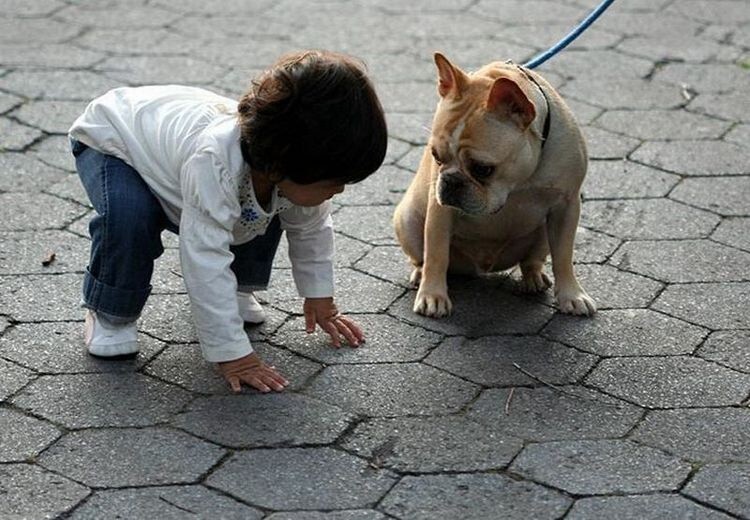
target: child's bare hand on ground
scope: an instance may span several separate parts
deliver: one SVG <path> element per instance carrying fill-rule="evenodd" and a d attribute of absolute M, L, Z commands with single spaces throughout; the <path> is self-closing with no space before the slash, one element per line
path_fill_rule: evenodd
<path fill-rule="evenodd" d="M 229 384 L 233 392 L 240 392 L 243 383 L 265 393 L 274 390 L 278 392 L 283 390 L 288 385 L 288 381 L 272 366 L 267 365 L 261 360 L 257 354 L 252 353 L 241 358 L 231 361 L 218 363 L 219 370 L 225 379 Z"/>
<path fill-rule="evenodd" d="M 308 334 L 315 331 L 316 324 L 331 337 L 331 342 L 333 346 L 337 348 L 341 346 L 341 337 L 343 336 L 350 346 L 357 347 L 364 342 L 364 338 L 363 333 L 359 326 L 350 318 L 339 313 L 332 297 L 326 298 L 306 298 L 304 303 L 303 310 L 305 318 L 306 330 Z"/>

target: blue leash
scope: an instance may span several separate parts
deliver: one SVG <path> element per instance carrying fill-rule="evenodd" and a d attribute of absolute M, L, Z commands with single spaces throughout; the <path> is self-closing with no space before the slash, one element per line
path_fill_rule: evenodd
<path fill-rule="evenodd" d="M 573 41 L 591 25 L 615 0 L 602 0 L 602 2 L 566 36 L 551 48 L 544 52 L 539 54 L 522 65 L 527 68 L 533 69 L 542 64 L 562 50 Z"/>

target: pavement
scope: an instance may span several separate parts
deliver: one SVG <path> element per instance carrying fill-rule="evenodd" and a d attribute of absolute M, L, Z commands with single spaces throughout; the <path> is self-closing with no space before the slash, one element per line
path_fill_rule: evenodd
<path fill-rule="evenodd" d="M 230 518 L 283 520 L 480 519 L 750 519 L 750 10 L 745 0 L 620 0 L 574 45 L 538 70 L 567 98 L 587 137 L 591 158 L 576 249 L 577 272 L 601 310 L 592 320 L 556 314 L 551 296 L 525 297 L 515 293 L 513 275 L 451 282 L 455 315 L 439 321 L 414 315 L 407 262 L 395 242 L 389 218 L 417 166 L 437 98 L 432 53 L 439 50 L 467 70 L 495 60 L 523 61 L 555 42 L 593 7 L 595 0 L 257 0 L 108 1 L 0 0 L 0 518 Z M 305 336 L 285 250 L 279 254 L 271 289 L 260 295 L 267 304 L 268 323 L 247 330 L 257 350 L 293 381 L 287 393 L 233 395 L 199 354 L 173 236 L 155 274 L 153 293 L 139 325 L 142 351 L 134 361 L 97 361 L 83 351 L 80 285 L 88 253 L 87 223 L 92 214 L 67 149 L 66 130 L 90 99 L 117 86 L 184 82 L 238 97 L 251 78 L 285 51 L 317 46 L 354 54 L 366 60 L 387 112 L 390 136 L 387 161 L 377 174 L 338 197 L 336 205 L 338 300 L 366 326 L 367 342 L 363 348 L 332 350 L 323 335 Z"/>

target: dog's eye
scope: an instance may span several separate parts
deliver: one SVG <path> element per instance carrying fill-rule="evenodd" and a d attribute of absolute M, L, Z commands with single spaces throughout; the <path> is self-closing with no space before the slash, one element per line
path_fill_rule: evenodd
<path fill-rule="evenodd" d="M 435 161 L 438 165 L 442 165 L 443 161 L 440 158 L 436 149 L 432 147 L 431 152 L 432 156 Z"/>
<path fill-rule="evenodd" d="M 491 176 L 494 172 L 494 166 L 480 163 L 476 162 L 472 162 L 470 168 L 470 172 L 473 177 L 479 180 L 485 179 Z"/>

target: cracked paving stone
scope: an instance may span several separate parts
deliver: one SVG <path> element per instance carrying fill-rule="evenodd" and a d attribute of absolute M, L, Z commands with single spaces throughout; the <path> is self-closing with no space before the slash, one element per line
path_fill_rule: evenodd
<path fill-rule="evenodd" d="M 194 435 L 221 445 L 236 448 L 245 448 L 323 444 L 331 444 L 355 418 L 339 408 L 303 395 L 286 392 L 280 393 L 241 395 L 201 398 L 191 403 L 188 408 L 172 419 L 172 424 Z"/>
<path fill-rule="evenodd" d="M 79 507 L 68 517 L 72 520 L 99 520 L 105 518 L 137 519 L 182 520 L 188 515 L 198 518 L 220 518 L 226 520 L 259 520 L 264 516 L 262 512 L 217 492 L 198 485 L 187 486 L 163 486 L 147 488 L 96 491 L 83 505 Z"/>
<path fill-rule="evenodd" d="M 572 111 L 579 125 L 584 125 L 582 126 L 590 125 L 597 117 L 603 113 L 603 109 L 599 107 L 589 104 L 584 101 L 580 101 L 566 97 L 565 100 L 569 107 Z"/>
<path fill-rule="evenodd" d="M 0 43 L 4 44 L 11 43 L 11 44 L 25 42 L 30 44 L 53 43 L 58 43 L 71 39 L 80 31 L 80 27 L 74 23 L 65 23 L 50 17 L 40 18 L 4 18 L 0 22 Z"/>
<path fill-rule="evenodd" d="M 747 448 L 750 444 L 750 409 L 744 408 L 695 409 L 651 411 L 630 436 L 633 440 L 668 452 L 690 461 L 703 463 L 708 462 L 737 462 L 750 463 L 750 453 Z"/>
<path fill-rule="evenodd" d="M 750 122 L 750 114 L 745 110 L 738 110 L 738 107 L 750 105 L 750 90 L 746 89 L 732 91 L 719 94 L 702 94 L 694 98 L 689 104 L 687 108 L 693 111 L 714 116 L 731 121 L 739 121 Z"/>
<path fill-rule="evenodd" d="M 425 147 L 421 146 L 413 146 L 409 152 L 401 157 L 397 163 L 400 167 L 412 172 L 412 176 L 417 171 L 421 160 L 425 152 Z"/>
<path fill-rule="evenodd" d="M 565 96 L 608 109 L 622 109 L 639 110 L 676 108 L 685 103 L 678 87 L 658 83 L 638 78 L 586 77 L 571 80 L 561 87 L 560 92 Z"/>
<path fill-rule="evenodd" d="M 592 126 L 586 126 L 582 128 L 586 140 L 589 157 L 593 159 L 605 160 L 608 159 L 623 159 L 639 146 L 639 141 L 636 139 L 620 135 Z"/>
<path fill-rule="evenodd" d="M 55 320 L 59 321 L 81 319 L 82 311 L 80 307 L 82 274 L 63 274 L 54 275 L 0 276 L 0 284 L 4 286 L 4 290 L 0 294 L 0 308 L 15 320 L 26 321 Z"/>
<path fill-rule="evenodd" d="M 358 270 L 364 271 L 373 276 L 384 279 L 398 285 L 407 286 L 411 270 L 411 266 L 403 252 L 399 246 L 378 246 L 373 248 L 364 256 L 355 262 L 354 267 Z"/>
<path fill-rule="evenodd" d="M 710 213 L 681 204 L 668 199 L 640 199 L 638 200 L 623 200 L 587 201 L 583 203 L 581 217 L 582 225 L 625 239 L 677 239 L 702 238 L 710 234 L 719 222 L 719 217 Z M 670 215 L 670 219 L 665 219 L 663 215 Z"/>
<path fill-rule="evenodd" d="M 395 240 L 392 223 L 392 218 L 395 207 L 387 204 L 387 206 L 368 206 L 364 207 L 354 206 L 342 207 L 333 217 L 337 231 L 344 234 L 374 245 L 397 245 Z"/>
<path fill-rule="evenodd" d="M 406 476 L 392 489 L 381 503 L 381 509 L 394 517 L 406 520 L 445 520 L 454 519 L 477 520 L 501 519 L 508 520 L 521 520 L 549 518 L 560 518 L 570 506 L 572 500 L 564 495 L 536 484 L 521 480 L 515 480 L 501 474 L 459 474 L 445 475 Z"/>
<path fill-rule="evenodd" d="M 574 258 L 577 263 L 598 263 L 606 261 L 621 243 L 620 239 L 612 237 L 600 232 L 580 227 L 577 230 L 575 240 Z"/>
<path fill-rule="evenodd" d="M 41 17 L 52 14 L 66 4 L 56 0 L 19 0 L 19 1 L 4 2 L 3 11 L 4 15 L 14 17 Z"/>
<path fill-rule="evenodd" d="M 91 429 L 68 433 L 39 457 L 39 463 L 43 466 L 90 486 L 103 487 L 116 487 L 194 483 L 224 456 L 225 450 L 179 431 L 149 427 L 141 429 Z"/>
<path fill-rule="evenodd" d="M 336 233 L 334 238 L 335 242 L 335 256 L 333 260 L 334 267 L 350 267 L 363 256 L 374 247 L 361 241 Z M 278 270 L 272 273 L 272 285 L 271 290 L 267 292 L 270 295 L 276 287 L 275 278 L 275 273 L 280 273 L 291 268 L 291 263 L 288 256 L 288 241 L 282 240 L 279 245 L 274 261 L 274 268 Z M 255 291 L 262 295 L 265 291 Z"/>
<path fill-rule="evenodd" d="M 59 198 L 71 200 L 88 208 L 93 208 L 84 189 L 77 175 L 72 175 L 68 174 L 63 177 L 57 182 L 44 189 L 44 192 Z"/>
<path fill-rule="evenodd" d="M 41 376 L 21 391 L 11 402 L 18 407 L 71 429 L 105 427 L 149 426 L 164 422 L 184 407 L 192 398 L 189 393 L 179 388 L 141 374 L 125 373 L 94 373 L 46 376 Z"/>
<path fill-rule="evenodd" d="M 113 88 L 120 86 L 120 83 L 90 71 L 78 70 L 16 70 L 1 78 L 0 79 L 0 87 L 32 99 L 78 100 L 87 102 Z"/>
<path fill-rule="evenodd" d="M 607 309 L 640 308 L 649 306 L 653 300 L 663 287 L 662 283 L 631 273 L 624 272 L 608 265 L 578 264 L 575 268 L 578 275 L 578 279 L 589 295 L 593 297 L 597 303 L 598 309 L 603 310 Z M 588 321 L 584 317 L 582 321 Z"/>
<path fill-rule="evenodd" d="M 35 141 L 39 139 L 44 135 L 40 130 L 23 125 L 4 117 L 0 117 L 0 151 L 21 151 Z"/>
<path fill-rule="evenodd" d="M 223 66 L 185 56 L 119 56 L 109 58 L 97 65 L 97 70 L 109 77 L 133 85 L 141 85 L 175 83 L 192 85 L 199 84 L 210 84 L 217 77 L 223 74 L 225 70 Z"/>
<path fill-rule="evenodd" d="M 737 90 L 737 86 L 745 84 L 747 80 L 747 71 L 735 64 L 711 63 L 705 64 L 683 63 L 669 63 L 655 71 L 654 81 L 667 83 L 679 86 L 686 85 L 702 94 L 709 93 L 729 92 Z"/>
<path fill-rule="evenodd" d="M 2 114 L 9 111 L 23 103 L 24 101 L 23 99 L 14 95 L 0 92 L 0 114 Z M 0 82 L 3 81 L 0 78 Z M 2 76 L 1 72 L 0 76 Z M 0 83 L 1 87 L 2 83 Z"/>
<path fill-rule="evenodd" d="M 8 46 L 4 46 L 3 62 L 4 66 L 39 68 L 70 68 L 81 69 L 91 67 L 105 57 L 103 53 L 79 48 L 71 44 L 37 44 L 31 45 L 27 44 Z"/>
<path fill-rule="evenodd" d="M 48 374 L 106 372 L 134 372 L 164 348 L 164 344 L 145 335 L 138 335 L 140 351 L 136 358 L 112 360 L 94 357 L 88 354 L 83 344 L 83 322 L 20 323 L 0 338 L 0 355 L 37 371 Z M 80 314 L 79 318 L 83 316 L 83 311 L 79 310 Z"/>
<path fill-rule="evenodd" d="M 407 142 L 413 145 L 426 145 L 430 138 L 433 112 L 422 112 L 420 113 L 391 113 L 387 114 L 389 136 Z"/>
<path fill-rule="evenodd" d="M 684 61 L 701 62 L 717 58 L 725 47 L 719 43 L 703 38 L 696 38 L 693 34 L 673 35 L 665 36 L 661 34 L 657 36 L 645 36 L 630 37 L 618 44 L 616 48 L 627 54 L 648 58 L 657 59 L 664 62 Z"/>
<path fill-rule="evenodd" d="M 724 465 L 704 465 L 683 490 L 683 494 L 695 498 L 703 503 L 718 507 L 733 514 L 743 517 L 750 509 L 750 464 L 728 464 Z"/>
<path fill-rule="evenodd" d="M 596 125 L 607 130 L 642 140 L 679 140 L 718 139 L 730 128 L 731 123 L 684 111 L 666 110 L 652 110 L 643 111 L 625 110 L 612 110 L 605 113 L 596 120 Z"/>
<path fill-rule="evenodd" d="M 439 335 L 400 321 L 388 315 L 362 314 L 355 317 L 365 336 L 365 343 L 355 348 L 350 348 L 346 343 L 340 348 L 331 347 L 328 334 L 309 335 L 305 333 L 305 323 L 302 317 L 288 322 L 269 339 L 275 343 L 285 345 L 288 349 L 327 365 L 336 364 L 419 361 L 443 338 Z"/>
<path fill-rule="evenodd" d="M 694 283 L 681 285 L 671 285 L 660 295 L 653 305 L 654 309 L 702 326 L 712 329 L 745 329 L 750 328 L 750 315 L 747 311 L 750 300 L 750 283 Z"/>
<path fill-rule="evenodd" d="M 15 410 L 7 408 L 0 408 L 0 462 L 21 462 L 35 457 L 44 449 L 61 435 L 60 431 L 54 426 L 44 421 L 23 414 Z"/>
<path fill-rule="evenodd" d="M 685 0 L 677 5 L 671 3 L 666 11 L 667 13 L 676 12 L 688 18 L 707 22 L 734 25 L 744 24 L 750 22 L 750 14 L 746 11 L 746 6 L 730 1 L 717 1 L 707 5 L 705 2 L 693 0 Z"/>
<path fill-rule="evenodd" d="M 87 212 L 85 207 L 46 194 L 32 193 L 0 193 L 0 231 L 15 231 L 38 230 L 53 228 L 61 228 Z"/>
<path fill-rule="evenodd" d="M 286 449 L 260 449 L 236 453 L 208 477 L 207 484 L 261 507 L 277 510 L 292 509 L 338 509 L 367 507 L 375 504 L 393 485 L 397 477 L 389 471 L 370 468 L 366 462 L 349 454 L 329 448 L 290 448 Z M 272 479 L 268 478 L 269 473 L 276 476 Z"/>
<path fill-rule="evenodd" d="M 377 172 L 355 186 L 348 189 L 336 197 L 336 202 L 344 206 L 361 206 L 394 205 L 400 201 L 414 176 L 413 172 L 394 166 L 382 166 Z M 372 209 L 364 206 L 360 211 L 367 214 Z"/>
<path fill-rule="evenodd" d="M 547 338 L 571 345 L 581 350 L 602 356 L 655 356 L 689 354 L 693 352 L 707 335 L 707 331 L 674 318 L 646 309 L 624 309 L 599 311 L 592 320 L 583 321 L 576 317 L 557 314 L 541 333 Z"/>
<path fill-rule="evenodd" d="M 641 78 L 647 75 L 653 66 L 651 61 L 640 58 L 629 56 L 607 49 L 609 50 L 588 50 L 568 51 L 557 56 L 555 60 L 549 62 L 548 67 L 568 78 L 591 77 L 591 62 L 597 62 L 597 76 L 604 78 Z"/>
<path fill-rule="evenodd" d="M 647 142 L 640 146 L 631 156 L 632 160 L 649 165 L 675 173 L 690 176 L 721 175 L 741 175 L 747 173 L 747 165 L 750 161 L 750 150 L 745 147 L 722 141 L 661 141 Z"/>
<path fill-rule="evenodd" d="M 476 422 L 457 416 L 440 417 L 409 417 L 389 419 L 373 419 L 358 425 L 341 446 L 369 459 L 373 465 L 401 472 L 422 473 L 453 471 L 481 471 L 505 467 L 523 447 L 521 439 L 503 434 Z"/>
<path fill-rule="evenodd" d="M 583 200 L 599 199 L 659 197 L 665 196 L 680 180 L 677 176 L 665 173 L 652 168 L 625 160 L 594 160 L 589 162 L 589 166 L 587 176 L 583 186 Z"/>
<path fill-rule="evenodd" d="M 0 232 L 0 243 L 4 244 L 0 255 L 0 274 L 4 275 L 25 274 L 43 274 L 81 272 L 87 264 L 89 256 L 89 241 L 65 231 L 39 231 L 35 232 Z M 54 260 L 48 265 L 43 265 L 43 261 L 48 260 L 51 253 L 55 253 Z"/>
<path fill-rule="evenodd" d="M 681 241 L 635 241 L 624 244 L 609 261 L 620 269 L 631 271 L 667 282 L 677 283 L 694 282 L 725 282 L 750 280 L 750 276 L 746 271 L 750 263 L 750 253 L 724 246 L 708 240 L 685 240 Z"/>
<path fill-rule="evenodd" d="M 64 20 L 102 28 L 110 28 L 114 29 L 152 27 L 161 28 L 169 25 L 178 20 L 181 16 L 166 9 L 140 5 L 136 10 L 131 6 L 124 5 L 93 6 L 71 5 L 57 13 L 57 17 Z"/>
<path fill-rule="evenodd" d="M 675 491 L 689 475 L 691 468 L 689 464 L 655 449 L 639 445 L 627 440 L 581 440 L 577 441 L 557 441 L 528 445 L 515 460 L 510 470 L 523 476 L 564 490 L 572 494 L 591 495 L 641 493 L 653 491 Z"/>
<path fill-rule="evenodd" d="M 187 294 L 172 294 L 162 295 L 157 294 L 150 296 L 139 320 L 139 330 L 166 342 L 183 343 L 197 342 L 198 338 L 192 318 L 189 299 Z"/>
<path fill-rule="evenodd" d="M 670 193 L 670 198 L 708 210 L 726 216 L 747 216 L 750 212 L 750 176 L 739 176 L 735 177 L 715 177 L 686 179 Z"/>
<path fill-rule="evenodd" d="M 338 365 L 327 367 L 316 377 L 304 392 L 308 394 L 359 414 L 371 416 L 390 417 L 404 415 L 430 415 L 451 413 L 457 411 L 474 397 L 478 391 L 478 387 L 437 369 L 419 364 L 375 364 L 371 365 Z"/>
<path fill-rule="evenodd" d="M 35 378 L 35 373 L 23 367 L 0 358 L 0 372 L 3 376 L 0 380 L 0 402 L 4 402 L 7 398 L 16 392 Z"/>
<path fill-rule="evenodd" d="M 0 157 L 0 191 L 25 191 L 30 192 L 39 191 L 52 185 L 66 176 L 65 173 L 49 166 L 31 156 L 20 153 L 2 153 Z"/>
<path fill-rule="evenodd" d="M 52 473 L 34 465 L 22 464 L 0 465 L 0 494 L 4 498 L 0 503 L 0 517 L 7 518 L 56 518 L 68 511 L 76 505 L 90 493 L 89 489 L 65 477 Z"/>
<path fill-rule="evenodd" d="M 698 350 L 695 354 L 703 358 L 716 362 L 731 368 L 745 372 L 750 373 L 750 349 L 747 348 L 750 343 L 750 331 L 737 330 L 739 331 L 723 331 L 713 332 L 702 346 Z"/>
<path fill-rule="evenodd" d="M 462 337 L 448 338 L 425 359 L 425 363 L 442 369 L 450 373 L 484 386 L 526 385 L 536 383 L 533 379 L 515 368 L 516 363 L 524 370 L 549 383 L 560 384 L 575 382 L 586 374 L 599 358 L 595 356 L 579 352 L 562 344 L 531 336 L 490 336 L 472 340 L 468 340 Z"/>
<path fill-rule="evenodd" d="M 29 102 L 14 111 L 12 115 L 22 122 L 32 127 L 37 128 L 49 134 L 67 134 L 72 122 L 83 112 L 86 107 L 86 101 L 77 101 L 43 100 Z"/>
<path fill-rule="evenodd" d="M 587 383 L 605 392 L 649 408 L 664 408 L 722 406 L 738 405 L 745 399 L 750 391 L 750 374 L 742 374 L 705 360 L 691 357 L 610 358 L 602 360 L 586 379 Z"/>
<path fill-rule="evenodd" d="M 43 140 L 34 144 L 29 153 L 46 164 L 72 173 L 76 173 L 75 160 L 70 149 L 70 143 L 67 136 L 56 135 L 47 137 Z"/>
<path fill-rule="evenodd" d="M 359 509 L 357 510 L 322 512 L 307 511 L 303 512 L 284 512 L 274 513 L 267 517 L 266 520 L 388 520 L 382 513 L 372 510 L 365 510 Z"/>
<path fill-rule="evenodd" d="M 642 495 L 599 497 L 584 498 L 577 500 L 566 517 L 566 520 L 589 520 L 603 518 L 642 520 L 684 520 L 688 519 L 715 520 L 729 520 L 733 518 L 720 512 L 707 508 L 678 495 L 660 494 L 656 495 Z"/>
<path fill-rule="evenodd" d="M 548 387 L 526 388 L 514 388 L 512 396 L 507 388 L 485 390 L 471 407 L 467 416 L 486 425 L 498 433 L 530 441 L 544 441 L 573 439 L 619 437 L 624 435 L 636 424 L 643 412 L 640 408 L 579 386 L 564 386 L 564 393 Z"/>
<path fill-rule="evenodd" d="M 402 157 L 413 148 L 410 144 L 394 138 L 390 137 L 388 139 L 386 154 L 383 165 L 394 165 Z"/>
<path fill-rule="evenodd" d="M 710 237 L 719 242 L 742 249 L 746 251 L 750 251 L 750 218 L 725 218 Z"/>

